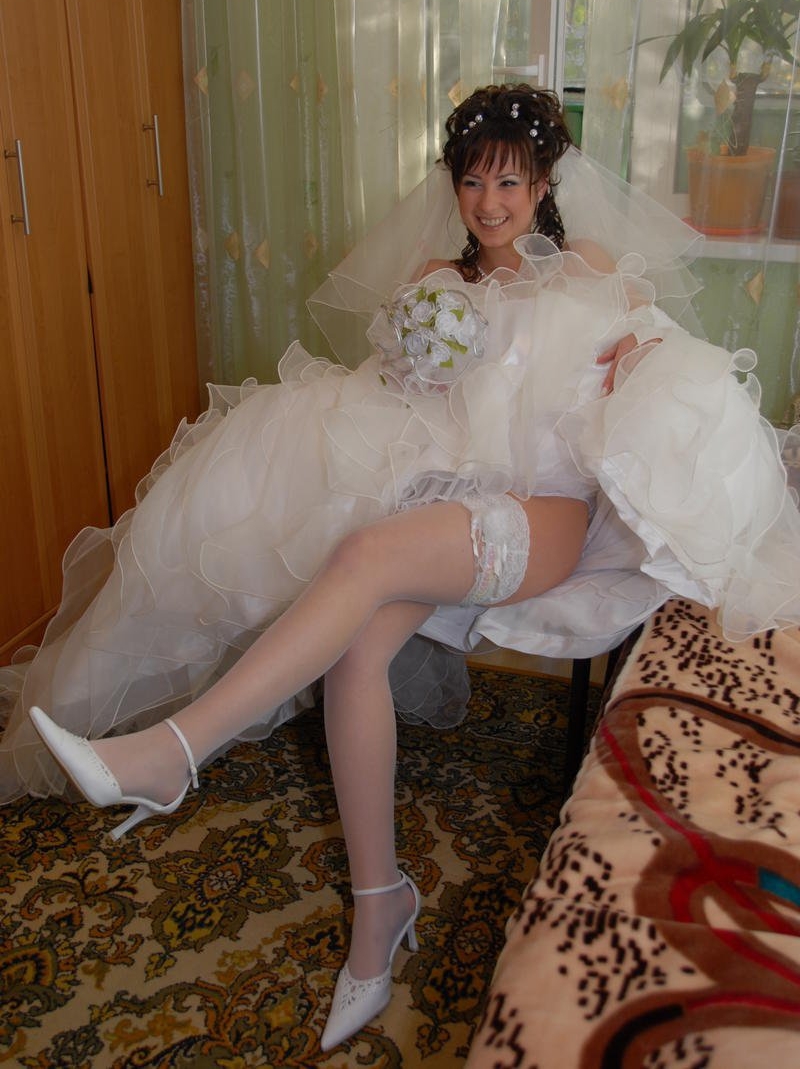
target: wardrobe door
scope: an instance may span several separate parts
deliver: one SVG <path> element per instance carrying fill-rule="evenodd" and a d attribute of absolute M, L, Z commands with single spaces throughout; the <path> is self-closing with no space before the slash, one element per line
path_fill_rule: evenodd
<path fill-rule="evenodd" d="M 133 504 L 135 486 L 168 443 L 181 417 L 196 415 L 197 377 L 194 338 L 192 262 L 185 157 L 181 175 L 174 174 L 162 154 L 160 172 L 156 134 L 182 140 L 184 116 L 182 95 L 158 113 L 150 98 L 144 19 L 140 0 L 66 0 L 74 55 L 76 101 L 84 183 L 93 308 L 109 482 L 114 517 Z M 181 79 L 179 0 L 161 0 L 159 26 L 164 31 L 159 59 Z"/>
<path fill-rule="evenodd" d="M 46 618 L 60 598 L 62 552 L 84 524 L 107 525 L 109 519 L 92 329 L 67 25 L 63 6 L 48 0 L 2 0 L 0 7 L 0 130 L 3 142 L 0 267 L 0 367 L 2 371 L 2 463 L 0 470 L 3 585 L 0 618 L 0 657 L 24 640 L 38 640 Z"/>
<path fill-rule="evenodd" d="M 181 0 L 137 0 L 142 22 L 144 51 L 151 113 L 149 123 L 158 117 L 158 141 L 151 130 L 151 178 L 159 163 L 161 186 L 149 200 L 155 211 L 157 230 L 157 255 L 161 277 L 154 296 L 159 322 L 159 337 L 162 342 L 161 357 L 169 368 L 173 424 L 185 414 L 193 418 L 198 412 L 200 397 L 197 361 L 193 259 L 186 134 L 182 53 Z M 155 155 L 157 144 L 160 156 Z"/>
<path fill-rule="evenodd" d="M 23 415 L 23 400 L 28 392 L 23 387 L 24 358 L 22 360 L 21 329 L 10 220 L 13 213 L 9 199 L 5 169 L 0 181 L 0 242 L 0 382 L 0 498 L 3 504 L 3 521 L 0 525 L 0 564 L 3 576 L 0 600 L 0 648 L 12 643 L 19 634 L 21 642 L 28 626 L 44 614 L 45 602 L 42 581 L 42 568 L 36 540 L 36 504 L 29 450 L 28 420 Z"/>

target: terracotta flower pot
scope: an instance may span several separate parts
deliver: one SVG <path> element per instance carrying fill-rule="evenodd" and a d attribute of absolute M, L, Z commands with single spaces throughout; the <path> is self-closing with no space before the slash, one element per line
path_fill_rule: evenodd
<path fill-rule="evenodd" d="M 713 155 L 694 147 L 687 149 L 689 186 L 690 218 L 693 226 L 700 231 L 713 234 L 752 233 L 760 228 L 762 211 L 768 183 L 775 159 L 775 149 L 751 146 L 745 156 Z"/>
<path fill-rule="evenodd" d="M 786 170 L 781 176 L 777 194 L 777 199 L 775 223 L 775 235 L 780 238 L 800 240 L 800 170 Z"/>

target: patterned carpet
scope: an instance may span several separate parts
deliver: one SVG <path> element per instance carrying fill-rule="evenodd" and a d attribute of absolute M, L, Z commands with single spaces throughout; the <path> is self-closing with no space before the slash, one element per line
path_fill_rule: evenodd
<path fill-rule="evenodd" d="M 318 1045 L 338 969 L 346 958 L 350 899 L 345 857 L 329 774 L 319 709 L 304 714 L 265 743 L 239 745 L 202 775 L 200 792 L 190 794 L 175 816 L 141 825 L 117 844 L 104 836 L 115 815 L 57 801 L 26 801 L 0 811 L 0 1001 L 0 1062 L 32 1069 L 150 1069 L 244 1069 L 250 1067 L 368 1066 L 443 1069 L 463 1064 L 503 937 L 504 924 L 530 878 L 556 819 L 560 799 L 565 727 L 566 684 L 482 668 L 472 670 L 473 696 L 467 721 L 447 734 L 400 724 L 397 799 L 399 855 L 423 894 L 419 954 L 397 953 L 392 1003 L 386 1011 L 345 1046 L 323 1055 Z"/>

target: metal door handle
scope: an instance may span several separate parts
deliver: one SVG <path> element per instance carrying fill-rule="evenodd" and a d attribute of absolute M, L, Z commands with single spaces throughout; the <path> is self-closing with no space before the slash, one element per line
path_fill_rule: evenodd
<path fill-rule="evenodd" d="M 27 236 L 31 234 L 24 170 L 22 143 L 18 138 L 14 140 L 15 151 L 4 150 L 4 159 L 15 158 L 17 162 L 17 168 L 21 202 L 22 215 L 11 214 L 11 223 L 23 223 L 23 233 Z"/>
<path fill-rule="evenodd" d="M 163 175 L 162 170 L 158 115 L 154 113 L 152 123 L 145 123 L 142 127 L 143 131 L 153 131 L 155 154 L 156 169 L 157 177 L 154 179 L 147 179 L 147 187 L 157 186 L 159 197 L 164 197 Z"/>

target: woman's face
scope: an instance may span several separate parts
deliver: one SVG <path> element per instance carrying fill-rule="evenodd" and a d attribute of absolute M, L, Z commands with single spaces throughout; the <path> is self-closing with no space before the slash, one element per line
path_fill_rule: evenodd
<path fill-rule="evenodd" d="M 547 186 L 547 178 L 541 178 L 532 184 L 530 176 L 518 169 L 519 164 L 512 159 L 502 160 L 498 158 L 492 164 L 479 164 L 476 169 L 463 175 L 457 194 L 461 217 L 465 225 L 478 239 L 483 248 L 499 250 L 513 247 L 514 239 L 530 232 L 538 202 Z"/>

